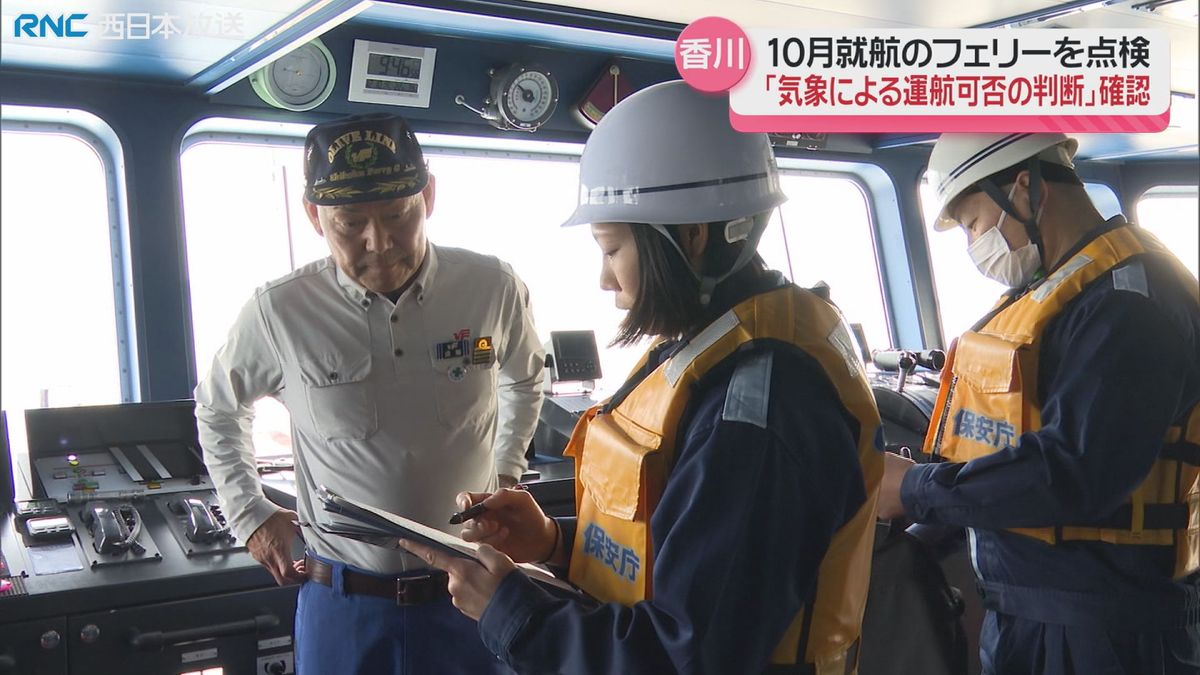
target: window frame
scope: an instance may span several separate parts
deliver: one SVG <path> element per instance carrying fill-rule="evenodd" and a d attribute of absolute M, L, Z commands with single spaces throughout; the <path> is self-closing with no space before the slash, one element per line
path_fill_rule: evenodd
<path fill-rule="evenodd" d="M 123 149 L 117 134 L 103 119 L 86 111 L 77 109 L 3 104 L 0 108 L 0 131 L 23 133 L 38 133 L 70 136 L 82 142 L 94 151 L 100 160 L 105 182 L 114 310 L 114 327 L 116 331 L 119 383 L 122 403 L 141 401 L 136 321 L 132 279 L 132 259 Z"/>
<path fill-rule="evenodd" d="M 1200 195 L 1200 185 L 1193 183 L 1166 183 L 1150 186 L 1137 195 L 1134 204 L 1135 208 L 1143 200 L 1148 198 L 1152 199 L 1176 196 L 1196 196 Z"/>
<path fill-rule="evenodd" d="M 894 318 L 892 294 L 886 277 L 883 248 L 885 243 L 880 229 L 876 203 L 871 183 L 866 180 L 861 172 L 865 166 L 870 166 L 832 160 L 811 160 L 796 158 L 776 158 L 781 176 L 794 176 L 846 180 L 855 186 L 862 197 L 867 217 L 867 226 L 872 246 L 873 267 L 884 313 L 884 323 L 889 341 L 893 344 L 897 344 L 897 337 L 903 333 Z M 845 165 L 840 169 L 820 166 L 830 164 Z M 873 348 L 880 349 L 891 346 L 874 345 Z"/>
<path fill-rule="evenodd" d="M 807 175 L 818 177 L 847 179 L 857 185 L 865 200 L 875 263 L 874 268 L 880 291 L 891 345 L 872 345 L 873 350 L 897 346 L 929 348 L 941 346 L 940 322 L 935 309 L 931 310 L 923 300 L 923 289 L 917 278 L 918 269 L 914 269 L 913 245 L 908 238 L 914 235 L 905 229 L 901 209 L 903 204 L 892 176 L 879 164 L 842 159 L 814 159 L 790 156 L 776 158 L 782 173 Z M 923 230 L 916 234 L 924 237 Z"/>
<path fill-rule="evenodd" d="M 1138 192 L 1129 212 L 1129 217 L 1140 226 L 1141 220 L 1139 213 L 1140 207 L 1145 200 L 1150 200 L 1175 197 L 1189 197 L 1200 198 L 1200 184 L 1183 181 L 1176 182 L 1151 184 L 1144 189 Z"/>

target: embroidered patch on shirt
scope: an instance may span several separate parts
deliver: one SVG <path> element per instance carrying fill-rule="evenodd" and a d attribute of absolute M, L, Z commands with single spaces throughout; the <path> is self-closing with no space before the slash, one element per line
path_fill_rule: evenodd
<path fill-rule="evenodd" d="M 435 347 L 436 358 L 440 360 L 445 359 L 463 358 L 467 355 L 471 347 L 469 339 L 457 339 L 450 341 L 436 344 Z"/>
<path fill-rule="evenodd" d="M 484 336 L 474 340 L 471 363 L 474 365 L 480 365 L 489 366 L 494 362 L 495 354 L 491 336 Z"/>

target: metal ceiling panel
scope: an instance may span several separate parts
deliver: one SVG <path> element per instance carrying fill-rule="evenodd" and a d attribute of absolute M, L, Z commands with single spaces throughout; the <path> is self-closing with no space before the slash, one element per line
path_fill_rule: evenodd
<path fill-rule="evenodd" d="M 652 4 L 641 0 L 547 0 L 549 4 L 636 16 L 686 24 L 705 16 L 724 16 L 746 27 L 816 26 L 834 28 L 909 27 L 962 27 L 1049 8 L 1059 4 L 1064 0 L 992 0 L 988 2 L 970 3 L 959 0 L 903 0 L 896 2 L 876 0 L 661 0 Z"/>
<path fill-rule="evenodd" d="M 1197 91 L 1198 70 L 1197 65 L 1200 60 L 1200 52 L 1198 48 L 1197 23 L 1194 19 L 1176 18 L 1149 12 L 1131 9 L 1129 2 L 1121 5 L 1105 7 L 1096 11 L 1072 14 L 1053 21 L 1054 26 L 1070 28 L 1135 28 L 1158 29 L 1166 32 L 1171 46 L 1171 90 L 1196 95 Z"/>
<path fill-rule="evenodd" d="M 1193 158 L 1197 156 L 1198 103 L 1196 97 L 1174 95 L 1171 104 L 1171 117 L 1168 128 L 1162 132 L 1150 134 L 1078 134 L 1080 142 L 1079 155 L 1084 158 L 1101 160 L 1120 159 L 1126 160 L 1176 158 L 1182 154 Z"/>
<path fill-rule="evenodd" d="M 630 56 L 638 56 L 669 61 L 673 59 L 675 42 L 669 40 L 529 22 L 494 16 L 476 15 L 427 7 L 375 2 L 371 7 L 361 12 L 352 21 L 356 23 L 468 37 L 491 39 L 506 39 L 555 46 L 580 48 Z"/>
<path fill-rule="evenodd" d="M 176 83 L 183 83 L 256 39 L 289 17 L 316 3 L 311 0 L 256 0 L 252 3 L 210 2 L 199 0 L 146 0 L 128 1 L 82 0 L 70 3 L 37 3 L 3 0 L 0 4 L 4 32 L 0 33 L 0 68 L 36 69 Z M 29 30 L 14 36 L 15 19 L 32 8 L 40 17 L 50 7 L 49 23 L 28 26 Z M 78 37 L 58 36 L 55 31 L 64 27 L 57 22 L 63 11 L 81 16 L 70 23 L 70 27 L 87 34 Z"/>
<path fill-rule="evenodd" d="M 1001 18 L 1045 10 L 1059 4 L 1065 0 L 995 0 L 972 3 L 959 0 L 933 0 L 886 2 L 875 0 L 736 0 L 731 6 L 748 5 L 782 5 L 830 14 L 838 14 L 857 18 L 861 27 L 880 27 L 884 22 L 900 24 L 912 27 L 956 28 L 975 25 Z"/>

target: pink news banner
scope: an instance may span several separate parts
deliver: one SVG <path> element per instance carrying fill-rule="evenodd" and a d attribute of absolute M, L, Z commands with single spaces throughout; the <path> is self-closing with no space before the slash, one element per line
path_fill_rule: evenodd
<path fill-rule="evenodd" d="M 1054 131 L 1073 133 L 1156 132 L 1167 128 L 1170 112 L 1170 45 L 1163 31 L 1113 28 L 1097 29 L 744 29 L 722 17 L 706 17 L 687 25 L 675 43 L 675 64 L 683 79 L 700 92 L 729 92 L 731 124 L 738 130 L 752 132 L 1031 132 Z"/>

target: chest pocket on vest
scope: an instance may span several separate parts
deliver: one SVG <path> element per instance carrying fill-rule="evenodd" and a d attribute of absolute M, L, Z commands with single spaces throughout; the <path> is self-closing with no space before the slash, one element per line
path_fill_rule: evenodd
<path fill-rule="evenodd" d="M 608 414 L 598 416 L 591 422 L 579 475 L 585 495 L 580 505 L 579 524 L 571 562 L 571 580 L 599 599 L 631 605 L 650 596 L 650 573 L 652 549 L 648 515 L 653 511 L 649 496 L 659 494 L 666 474 L 662 454 L 635 441 Z"/>
<path fill-rule="evenodd" d="M 371 359 L 369 353 L 358 357 L 349 358 L 332 356 L 313 359 L 303 359 L 298 362 L 309 408 L 309 413 L 317 434 L 328 440 L 363 440 L 373 435 L 378 429 L 377 408 L 369 378 L 371 370 Z"/>
<path fill-rule="evenodd" d="M 1029 426 L 1029 420 L 1024 418 L 1022 389 L 1026 378 L 1032 376 L 1032 367 L 1023 367 L 1027 346 L 989 335 L 969 332 L 960 338 L 953 372 L 958 378 L 954 391 L 946 436 L 966 452 L 955 452 L 953 459 L 963 461 L 1016 444 L 1017 437 Z"/>

